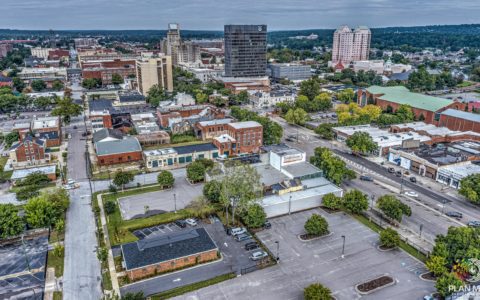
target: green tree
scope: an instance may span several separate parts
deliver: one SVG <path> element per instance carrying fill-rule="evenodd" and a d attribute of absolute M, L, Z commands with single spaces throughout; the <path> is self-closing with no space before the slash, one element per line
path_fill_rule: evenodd
<path fill-rule="evenodd" d="M 53 250 L 53 254 L 57 257 L 59 258 L 63 258 L 64 254 L 64 246 L 60 244 L 56 244 Z"/>
<path fill-rule="evenodd" d="M 39 187 L 35 185 L 31 185 L 29 186 L 25 186 L 21 188 L 16 192 L 16 196 L 17 200 L 22 201 L 24 201 L 30 199 L 39 195 Z"/>
<path fill-rule="evenodd" d="M 186 169 L 187 173 L 187 177 L 189 181 L 194 182 L 200 182 L 204 181 L 206 169 L 204 164 L 200 161 L 197 160 L 189 164 Z"/>
<path fill-rule="evenodd" d="M 122 76 L 116 73 L 114 73 L 115 74 L 112 74 L 111 82 L 115 85 L 122 84 L 124 83 L 124 80 Z"/>
<path fill-rule="evenodd" d="M 325 218 L 317 214 L 313 214 L 304 224 L 304 228 L 307 234 L 312 235 L 318 236 L 327 234 L 329 232 L 328 229 L 328 223 Z"/>
<path fill-rule="evenodd" d="M 83 87 L 90 90 L 90 89 L 99 88 L 102 84 L 102 80 L 97 78 L 85 78 L 87 79 L 83 79 L 82 83 L 82 87 Z"/>
<path fill-rule="evenodd" d="M 99 247 L 97 250 L 97 257 L 99 261 L 103 263 L 107 261 L 108 257 L 108 249 L 103 247 Z"/>
<path fill-rule="evenodd" d="M 113 184 L 114 184 L 119 187 L 121 186 L 122 187 L 122 191 L 124 190 L 124 186 L 134 180 L 134 175 L 132 172 L 126 171 L 120 171 L 116 173 L 113 180 Z"/>
<path fill-rule="evenodd" d="M 299 95 L 303 95 L 306 96 L 311 102 L 320 92 L 321 87 L 318 78 L 309 78 L 311 79 L 305 80 L 300 84 L 300 90 Z"/>
<path fill-rule="evenodd" d="M 347 104 L 348 104 L 354 100 L 355 94 L 353 90 L 354 89 L 348 88 L 337 93 L 336 96 L 337 100 L 341 101 Z"/>
<path fill-rule="evenodd" d="M 266 214 L 262 206 L 256 203 L 251 205 L 250 205 L 247 210 L 245 215 L 243 217 L 244 223 L 250 228 L 258 228 L 262 227 L 266 220 Z"/>
<path fill-rule="evenodd" d="M 107 214 L 111 214 L 115 212 L 116 208 L 116 202 L 113 200 L 107 200 L 106 202 L 105 200 L 104 207 L 105 211 Z"/>
<path fill-rule="evenodd" d="M 4 239 L 13 236 L 20 234 L 24 229 L 25 225 L 23 220 L 18 214 L 18 209 L 12 204 L 0 204 L 0 238 Z"/>
<path fill-rule="evenodd" d="M 39 196 L 31 199 L 27 202 L 24 208 L 25 210 L 25 215 L 27 223 L 30 227 L 34 228 L 49 227 L 55 224 L 59 214 L 52 203 L 45 197 Z"/>
<path fill-rule="evenodd" d="M 13 77 L 12 81 L 13 83 L 14 88 L 19 92 L 21 92 L 25 89 L 26 85 L 23 80 L 18 77 Z"/>
<path fill-rule="evenodd" d="M 380 197 L 377 202 L 377 206 L 386 216 L 401 223 L 403 215 L 411 216 L 411 208 L 407 205 L 403 203 L 393 195 L 385 195 Z"/>
<path fill-rule="evenodd" d="M 285 120 L 289 123 L 291 124 L 304 125 L 308 117 L 308 114 L 301 108 L 298 108 L 294 109 L 290 109 L 285 116 Z"/>
<path fill-rule="evenodd" d="M 315 283 L 310 285 L 304 289 L 304 299 L 307 300 L 330 300 L 332 299 L 331 290 L 326 287 L 325 287 L 319 283 Z"/>
<path fill-rule="evenodd" d="M 33 90 L 39 92 L 45 89 L 46 87 L 46 83 L 42 80 L 33 80 L 30 84 Z"/>
<path fill-rule="evenodd" d="M 460 280 L 456 274 L 452 272 L 453 273 L 447 273 L 438 278 L 435 284 L 435 286 L 438 292 L 442 297 L 446 297 L 452 294 L 455 290 L 456 289 L 458 289 L 463 286 L 463 284 L 462 280 Z"/>
<path fill-rule="evenodd" d="M 38 185 L 42 185 L 46 184 L 50 182 L 50 180 L 47 175 L 41 172 L 33 172 L 25 177 L 25 178 L 16 184 L 18 186 L 23 186 Z"/>
<path fill-rule="evenodd" d="M 324 195 L 322 199 L 322 206 L 334 210 L 340 209 L 342 205 L 342 198 L 334 195 L 333 193 L 329 193 L 329 194 Z"/>
<path fill-rule="evenodd" d="M 314 98 L 312 106 L 313 106 L 313 111 L 327 111 L 332 108 L 332 100 L 330 94 L 326 93 L 327 92 L 322 92 Z"/>
<path fill-rule="evenodd" d="M 206 183 L 203 188 L 203 195 L 204 195 L 206 199 L 213 203 L 218 203 L 220 200 L 222 186 L 220 181 L 214 180 L 213 180 Z"/>
<path fill-rule="evenodd" d="M 202 92 L 198 92 L 199 93 L 196 93 L 195 97 L 197 105 L 198 104 L 202 104 L 208 102 L 208 95 Z"/>
<path fill-rule="evenodd" d="M 80 115 L 83 109 L 80 105 L 74 103 L 72 99 L 68 97 L 64 97 L 57 100 L 56 106 L 51 112 L 52 116 L 60 116 L 65 124 L 69 123 L 71 119 L 71 117 Z"/>
<path fill-rule="evenodd" d="M 378 149 L 378 143 L 374 142 L 372 138 L 368 132 L 363 132 L 357 131 L 352 135 L 347 138 L 346 143 L 346 144 L 352 151 L 364 154 L 371 153 Z"/>
<path fill-rule="evenodd" d="M 414 120 L 414 114 L 411 108 L 411 106 L 405 104 L 401 104 L 395 112 L 395 114 L 399 119 L 402 122 L 410 122 Z"/>
<path fill-rule="evenodd" d="M 434 276 L 439 277 L 447 273 L 448 271 L 447 266 L 446 268 L 447 263 L 445 257 L 436 255 L 431 255 L 428 259 L 426 263 L 427 268 Z"/>
<path fill-rule="evenodd" d="M 169 188 L 173 187 L 173 186 L 175 179 L 173 175 L 170 171 L 164 170 L 158 174 L 157 179 L 158 182 L 162 188 Z"/>
<path fill-rule="evenodd" d="M 295 107 L 290 103 L 288 102 L 280 102 L 276 104 L 276 108 L 280 109 L 281 113 L 281 114 L 285 114 L 291 109 Z"/>
<path fill-rule="evenodd" d="M 248 103 L 249 99 L 249 95 L 247 91 L 243 91 L 236 95 L 236 102 L 240 104 L 244 104 Z"/>
<path fill-rule="evenodd" d="M 398 232 L 391 228 L 386 228 L 380 232 L 380 245 L 386 248 L 393 248 L 398 246 L 400 242 L 400 238 Z"/>
<path fill-rule="evenodd" d="M 44 109 L 48 107 L 48 106 L 52 104 L 52 98 L 50 97 L 49 97 L 42 96 L 35 98 L 33 103 L 37 108 Z"/>
<path fill-rule="evenodd" d="M 12 132 L 8 134 L 4 137 L 5 146 L 6 148 L 10 148 L 14 142 L 18 141 L 19 139 L 19 133 L 17 132 Z"/>
<path fill-rule="evenodd" d="M 345 162 L 339 158 L 333 155 L 332 151 L 330 149 L 323 147 L 317 147 L 314 152 L 314 155 L 310 159 L 310 163 L 322 170 L 326 178 L 334 183 L 334 184 L 339 185 L 345 180 L 354 179 L 356 176 L 354 171 L 348 168 Z"/>
<path fill-rule="evenodd" d="M 63 232 L 65 228 L 65 221 L 62 219 L 58 219 L 55 223 L 54 228 L 55 226 L 55 230 L 57 230 L 59 232 Z"/>
<path fill-rule="evenodd" d="M 480 174 L 472 174 L 463 178 L 460 182 L 460 186 L 459 193 L 464 196 L 471 202 L 476 204 L 480 203 Z"/>
<path fill-rule="evenodd" d="M 149 89 L 147 93 L 146 102 L 150 104 L 151 106 L 156 107 L 160 104 L 161 101 L 165 101 L 169 99 L 169 97 L 165 90 L 160 85 L 156 84 L 157 85 L 154 85 Z"/>
<path fill-rule="evenodd" d="M 346 210 L 350 212 L 355 214 L 359 214 L 368 209 L 368 200 L 367 195 L 358 190 L 349 190 L 343 197 L 343 205 Z"/>
<path fill-rule="evenodd" d="M 233 221 L 235 218 L 235 214 L 237 211 L 241 214 L 245 212 L 248 207 L 257 199 L 262 195 L 262 186 L 260 182 L 260 176 L 255 168 L 249 165 L 239 163 L 235 163 L 231 166 L 225 168 L 224 176 L 221 182 L 222 186 L 220 199 L 222 206 L 224 206 L 227 211 L 231 205 L 232 217 Z M 228 218 L 227 220 L 227 226 L 228 224 Z"/>
<path fill-rule="evenodd" d="M 63 82 L 59 80 L 54 80 L 56 81 L 53 81 L 52 85 L 52 89 L 58 91 L 59 91 L 63 90 L 64 86 Z"/>
<path fill-rule="evenodd" d="M 334 136 L 334 134 L 333 130 L 334 124 L 330 123 L 322 123 L 316 128 L 315 128 L 314 132 L 324 139 L 329 140 L 333 140 Z"/>
<path fill-rule="evenodd" d="M 123 297 L 122 295 L 122 300 L 144 300 L 144 296 L 143 292 L 139 292 L 135 293 L 126 293 Z"/>

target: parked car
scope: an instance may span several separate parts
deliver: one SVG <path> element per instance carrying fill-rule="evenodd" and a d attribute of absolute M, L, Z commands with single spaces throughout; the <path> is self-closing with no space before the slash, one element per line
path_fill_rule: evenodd
<path fill-rule="evenodd" d="M 463 218 L 463 214 L 459 212 L 455 211 L 448 211 L 450 212 L 446 212 L 445 214 L 450 217 L 457 219 L 459 219 Z"/>
<path fill-rule="evenodd" d="M 267 219 L 263 225 L 263 228 L 266 229 L 270 229 L 271 228 L 271 224 Z"/>
<path fill-rule="evenodd" d="M 246 233 L 248 231 L 245 228 L 241 227 L 235 227 L 237 228 L 232 228 L 230 231 L 231 235 L 235 236 L 237 235 Z"/>
<path fill-rule="evenodd" d="M 197 221 L 195 219 L 189 218 L 185 220 L 185 224 L 186 223 L 191 226 L 195 226 L 197 225 Z"/>
<path fill-rule="evenodd" d="M 75 180 L 71 179 L 68 179 L 67 184 L 71 185 L 75 184 Z"/>
<path fill-rule="evenodd" d="M 360 178 L 360 180 L 365 181 L 373 181 L 373 178 L 369 176 L 365 175 L 361 175 Z"/>
<path fill-rule="evenodd" d="M 247 233 L 243 233 L 243 234 L 236 235 L 235 238 L 237 242 L 239 242 L 251 239 L 252 237 L 251 235 Z"/>
<path fill-rule="evenodd" d="M 396 171 L 395 174 L 397 177 L 401 177 L 402 176 L 402 172 L 400 171 Z"/>
<path fill-rule="evenodd" d="M 73 184 L 66 184 L 62 187 L 66 190 L 70 190 L 75 189 L 75 185 Z"/>
<path fill-rule="evenodd" d="M 75 124 L 73 127 L 73 129 L 77 129 L 78 128 Z"/>
<path fill-rule="evenodd" d="M 412 191 L 409 191 L 405 192 L 405 195 L 411 197 L 418 197 L 418 194 L 416 192 Z"/>
<path fill-rule="evenodd" d="M 470 227 L 480 227 L 480 221 L 470 221 L 466 224 Z"/>
<path fill-rule="evenodd" d="M 259 248 L 259 245 L 255 242 L 250 242 L 246 244 L 245 245 L 245 250 L 249 251 L 252 250 Z"/>
<path fill-rule="evenodd" d="M 412 176 L 408 179 L 413 183 L 416 183 L 417 182 L 416 177 Z"/>
<path fill-rule="evenodd" d="M 253 252 L 250 257 L 251 260 L 255 261 L 265 258 L 263 257 L 267 257 L 269 255 L 264 251 L 255 251 L 257 252 Z"/>
<path fill-rule="evenodd" d="M 289 142 L 295 142 L 295 139 L 289 137 L 288 136 L 285 140 Z"/>
<path fill-rule="evenodd" d="M 394 173 L 395 171 L 396 170 L 392 167 L 389 167 L 388 170 L 389 173 Z"/>
<path fill-rule="evenodd" d="M 188 225 L 187 224 L 185 220 L 180 220 L 182 219 L 174 221 L 174 224 L 182 228 L 184 228 Z"/>

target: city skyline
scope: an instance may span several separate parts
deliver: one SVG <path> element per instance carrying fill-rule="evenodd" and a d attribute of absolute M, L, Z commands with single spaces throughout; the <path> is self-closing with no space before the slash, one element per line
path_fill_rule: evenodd
<path fill-rule="evenodd" d="M 44 1 L 36 0 L 22 1 L 6 0 L 2 2 L 3 10 L 0 28 L 19 29 L 90 30 L 117 29 L 164 29 L 166 23 L 179 22 L 184 30 L 222 30 L 224 24 L 267 24 L 270 31 L 281 30 L 336 28 L 341 24 L 356 25 L 365 25 L 370 27 L 413 26 L 448 24 L 471 24 L 480 22 L 475 13 L 480 10 L 480 3 L 464 0 L 453 3 L 448 1 L 423 1 L 421 6 L 417 0 L 407 0 L 400 3 L 389 0 L 369 0 L 358 3 L 348 0 L 336 2 L 316 3 L 312 0 L 303 0 L 292 2 L 267 0 L 260 3 L 250 0 L 239 2 L 213 0 L 201 3 L 189 0 L 183 0 L 167 3 L 160 3 L 149 0 L 118 0 L 114 6 L 107 0 L 64 1 L 56 0 Z M 22 14 L 22 19 L 17 18 Z"/>

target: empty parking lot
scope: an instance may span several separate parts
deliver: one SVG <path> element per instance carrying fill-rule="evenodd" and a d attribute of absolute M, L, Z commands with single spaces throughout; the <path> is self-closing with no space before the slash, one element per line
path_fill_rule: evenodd
<path fill-rule="evenodd" d="M 150 213 L 154 212 L 159 213 L 174 211 L 176 201 L 176 210 L 182 209 L 198 196 L 202 195 L 203 184 L 190 185 L 185 178 L 176 178 L 175 184 L 173 189 L 153 192 L 124 197 L 118 199 L 120 209 L 123 219 L 128 220 L 134 218 L 143 216 L 145 213 L 145 207 L 148 206 Z"/>
<path fill-rule="evenodd" d="M 398 280 L 395 285 L 362 297 L 362 299 L 421 299 L 427 294 L 435 290 L 432 282 L 421 281 L 418 276 L 425 271 L 424 265 L 401 250 L 381 252 L 377 249 L 378 235 L 344 213 L 328 214 L 318 209 L 272 219 L 272 229 L 260 232 L 257 236 L 275 253 L 276 249 L 275 241 L 280 241 L 280 264 L 269 268 L 252 273 L 178 297 L 177 299 L 273 299 L 303 299 L 303 288 L 314 282 L 319 282 L 330 288 L 338 300 L 348 300 L 361 298 L 354 290 L 355 285 L 383 274 L 390 274 Z M 318 240 L 303 242 L 298 239 L 297 235 L 303 233 L 303 226 L 305 222 L 312 213 L 318 213 L 324 216 L 329 222 L 332 235 Z M 345 252 L 345 258 L 341 259 L 342 243 L 342 235 L 346 235 Z"/>

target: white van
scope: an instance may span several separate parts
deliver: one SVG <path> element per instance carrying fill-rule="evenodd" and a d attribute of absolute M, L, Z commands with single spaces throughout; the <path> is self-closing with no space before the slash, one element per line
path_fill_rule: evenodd
<path fill-rule="evenodd" d="M 237 228 L 232 228 L 231 231 L 230 230 L 232 236 L 234 236 L 245 233 L 247 232 L 245 228 L 235 227 Z"/>

